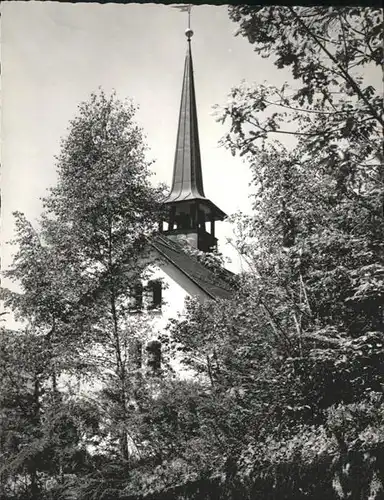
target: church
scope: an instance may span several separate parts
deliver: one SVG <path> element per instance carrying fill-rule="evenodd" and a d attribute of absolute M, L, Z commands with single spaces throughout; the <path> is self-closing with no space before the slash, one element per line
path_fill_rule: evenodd
<path fill-rule="evenodd" d="M 201 159 L 191 45 L 192 29 L 186 29 L 187 43 L 176 144 L 171 190 L 165 201 L 166 220 L 161 221 L 158 234 L 151 242 L 151 257 L 155 264 L 151 266 L 151 280 L 139 283 L 133 290 L 131 307 L 134 312 L 146 312 L 151 319 L 152 327 L 151 340 L 146 344 L 147 358 L 147 365 L 156 370 L 160 369 L 160 343 L 156 338 L 164 329 L 170 319 L 182 315 L 186 297 L 195 297 L 202 301 L 209 300 L 226 299 L 231 296 L 232 290 L 227 280 L 219 276 L 202 263 L 188 248 L 207 253 L 217 248 L 217 239 L 215 235 L 215 224 L 225 219 L 226 214 L 204 194 L 202 164 Z M 230 278 L 233 274 L 223 268 L 223 274 Z"/>

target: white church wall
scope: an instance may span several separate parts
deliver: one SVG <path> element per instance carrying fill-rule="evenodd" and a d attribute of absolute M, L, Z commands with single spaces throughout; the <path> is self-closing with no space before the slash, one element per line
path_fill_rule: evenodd
<path fill-rule="evenodd" d="M 144 288 L 150 280 L 160 280 L 162 283 L 162 302 L 161 309 L 153 311 L 148 311 L 148 316 L 145 312 L 146 309 L 144 304 L 144 315 L 147 321 L 151 316 L 151 323 L 153 327 L 153 335 L 164 332 L 168 323 L 171 318 L 176 318 L 183 315 L 185 310 L 185 299 L 192 296 L 197 298 L 201 301 L 209 300 L 210 298 L 204 291 L 173 264 L 157 252 L 153 251 L 147 257 L 148 263 L 142 283 Z"/>
<path fill-rule="evenodd" d="M 152 255 L 143 277 L 142 284 L 144 290 L 149 281 L 160 280 L 162 284 L 162 300 L 161 307 L 157 309 L 148 309 L 147 296 L 143 295 L 143 306 L 140 312 L 132 313 L 127 319 L 125 326 L 121 325 L 128 339 L 138 339 L 142 344 L 142 373 L 145 374 L 147 370 L 147 357 L 146 346 L 150 341 L 155 340 L 167 333 L 167 327 L 170 319 L 175 319 L 184 315 L 186 298 L 193 296 L 202 301 L 209 300 L 209 296 L 180 270 L 164 259 L 159 260 L 158 256 Z M 65 385 L 69 384 L 76 387 L 80 393 L 84 394 L 99 390 L 103 384 L 97 378 L 81 382 L 65 375 L 62 381 Z M 180 359 L 169 360 L 171 366 L 181 378 L 189 377 L 188 372 L 181 365 Z M 88 354 L 92 357 L 101 359 L 108 356 L 106 349 L 99 345 Z M 109 363 L 102 364 L 106 370 Z M 129 350 L 125 355 L 129 361 Z"/>
<path fill-rule="evenodd" d="M 203 301 L 209 298 L 205 292 L 188 278 L 172 264 L 162 263 L 158 266 L 152 266 L 152 279 L 160 279 L 163 283 L 163 302 L 161 310 L 161 321 L 166 322 L 171 318 L 175 318 L 180 314 L 184 314 L 185 300 L 188 297 L 193 296 Z"/>
<path fill-rule="evenodd" d="M 162 281 L 163 285 L 162 289 L 163 291 L 161 311 L 148 313 L 152 315 L 150 322 L 151 327 L 150 338 L 157 338 L 161 335 L 167 334 L 167 327 L 170 319 L 175 319 L 184 315 L 185 311 L 185 301 L 187 297 L 195 297 L 202 301 L 210 300 L 209 296 L 172 264 L 163 261 L 156 265 L 149 266 L 148 270 L 150 275 L 150 279 L 158 279 Z M 176 357 L 170 361 L 170 364 L 180 378 L 188 378 L 193 373 L 181 366 L 180 358 Z"/>

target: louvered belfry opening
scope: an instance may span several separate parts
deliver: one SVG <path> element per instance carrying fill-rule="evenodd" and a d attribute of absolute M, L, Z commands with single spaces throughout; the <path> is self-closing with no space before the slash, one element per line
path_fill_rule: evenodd
<path fill-rule="evenodd" d="M 172 237 L 186 236 L 190 244 L 203 251 L 209 251 L 216 247 L 217 241 L 215 234 L 215 221 L 222 221 L 227 215 L 206 197 L 204 191 L 200 150 L 194 78 L 191 48 L 191 34 L 189 30 L 182 89 L 173 172 L 172 186 L 170 193 L 165 201 L 168 211 L 167 226 L 165 230 L 162 222 L 159 230 Z"/>

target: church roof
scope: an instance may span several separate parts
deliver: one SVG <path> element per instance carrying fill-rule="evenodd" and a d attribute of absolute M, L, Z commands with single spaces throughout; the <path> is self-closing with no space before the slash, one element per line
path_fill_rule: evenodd
<path fill-rule="evenodd" d="M 209 296 L 213 299 L 222 298 L 230 298 L 233 293 L 233 289 L 225 280 L 209 269 L 200 262 L 193 256 L 184 251 L 182 246 L 170 239 L 161 235 L 157 235 L 151 243 L 153 248 L 163 257 L 177 268 L 188 278 L 193 282 Z M 230 279 L 234 275 L 229 271 L 224 269 L 223 271 Z"/>
<path fill-rule="evenodd" d="M 205 199 L 203 184 L 201 162 L 199 139 L 197 113 L 194 81 L 193 68 L 190 37 L 189 37 L 185 62 L 184 73 L 180 108 L 173 175 L 172 186 L 167 202 L 183 201 L 193 199 Z"/>
<path fill-rule="evenodd" d="M 191 37 L 193 33 L 190 29 L 186 33 L 188 37 L 188 43 L 184 71 L 178 126 L 171 192 L 165 201 L 167 203 L 176 203 L 193 200 L 200 200 L 205 202 L 212 210 L 216 218 L 220 220 L 226 217 L 226 214 L 207 198 L 204 193 L 202 171 L 199 137 L 196 101 L 191 46 Z"/>

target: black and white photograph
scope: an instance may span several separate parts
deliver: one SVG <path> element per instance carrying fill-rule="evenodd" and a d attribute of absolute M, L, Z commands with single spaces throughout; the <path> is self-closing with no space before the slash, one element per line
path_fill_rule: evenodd
<path fill-rule="evenodd" d="M 384 500 L 384 216 L 383 9 L 376 2 L 343 4 L 214 4 L 35 1 L 10 0 L 1 2 L 1 153 L 0 500 Z"/>

